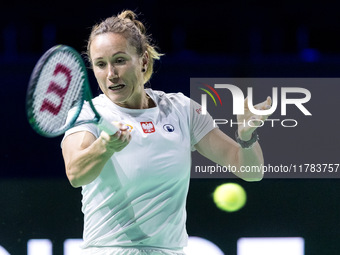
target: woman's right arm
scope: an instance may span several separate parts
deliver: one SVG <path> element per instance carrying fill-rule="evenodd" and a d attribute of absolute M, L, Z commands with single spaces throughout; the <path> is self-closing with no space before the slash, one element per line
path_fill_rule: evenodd
<path fill-rule="evenodd" d="M 131 136 L 127 129 L 120 124 L 120 131 L 110 136 L 103 131 L 97 139 L 92 133 L 85 131 L 77 132 L 67 136 L 62 143 L 62 151 L 66 170 L 66 174 L 72 186 L 77 187 L 88 184 L 98 177 L 104 166 L 110 157 L 116 152 L 120 151 L 128 144 L 131 139 Z"/>

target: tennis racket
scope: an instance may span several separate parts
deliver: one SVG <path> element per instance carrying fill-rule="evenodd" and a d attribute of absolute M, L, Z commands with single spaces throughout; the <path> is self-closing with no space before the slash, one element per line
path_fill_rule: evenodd
<path fill-rule="evenodd" d="M 26 109 L 28 120 L 33 129 L 39 134 L 46 137 L 55 137 L 61 135 L 67 130 L 75 126 L 87 123 L 94 123 L 102 130 L 111 135 L 117 132 L 118 128 L 103 118 L 96 110 L 92 102 L 92 94 L 90 90 L 86 68 L 83 60 L 79 53 L 71 47 L 64 45 L 57 45 L 48 50 L 38 61 L 32 73 L 29 83 L 26 99 Z M 77 121 L 85 100 L 88 102 L 94 114 L 94 118 L 92 119 Z"/>

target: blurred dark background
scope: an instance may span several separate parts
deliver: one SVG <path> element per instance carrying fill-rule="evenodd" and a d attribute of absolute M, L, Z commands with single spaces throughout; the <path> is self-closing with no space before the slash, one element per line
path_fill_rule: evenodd
<path fill-rule="evenodd" d="M 190 92 L 190 77 L 338 77 L 340 63 L 339 10 L 340 4 L 336 1 L 256 1 L 252 0 L 210 1 L 102 1 L 80 1 L 8 1 L 0 4 L 0 85 L 1 96 L 0 199 L 0 245 L 6 248 L 12 255 L 25 254 L 27 240 L 33 238 L 50 238 L 54 244 L 54 255 L 62 254 L 62 241 L 67 238 L 82 238 L 82 215 L 80 211 L 80 189 L 72 189 L 65 176 L 60 147 L 61 137 L 49 139 L 38 136 L 28 125 L 25 114 L 25 99 L 27 86 L 34 64 L 46 50 L 56 44 L 67 44 L 83 53 L 92 25 L 124 9 L 131 9 L 140 14 L 139 19 L 144 21 L 155 43 L 165 55 L 156 65 L 155 72 L 150 84 L 152 88 L 169 92 L 182 92 L 188 96 Z M 339 236 L 340 190 L 338 179 L 267 179 L 257 183 L 248 183 L 235 179 L 192 179 L 188 199 L 188 234 L 204 237 L 214 242 L 227 254 L 236 254 L 236 242 L 239 237 L 281 237 L 299 236 L 305 238 L 306 254 L 338 255 L 340 248 Z M 230 214 L 219 211 L 212 202 L 211 194 L 216 186 L 227 181 L 239 182 L 248 192 L 248 203 L 241 211 Z M 94 95 L 99 90 L 90 72 L 91 85 Z M 330 122 L 317 132 L 327 132 L 327 125 L 338 125 Z M 339 134 L 333 134 L 333 142 L 339 142 Z M 277 144 L 283 138 L 277 137 Z M 337 117 L 336 107 L 333 118 Z"/>

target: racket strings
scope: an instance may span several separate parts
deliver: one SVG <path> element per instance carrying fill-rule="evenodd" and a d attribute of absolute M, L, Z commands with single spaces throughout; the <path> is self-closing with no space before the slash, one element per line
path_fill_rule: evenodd
<path fill-rule="evenodd" d="M 48 133 L 53 133 L 63 129 L 67 125 L 69 121 L 76 121 L 69 117 L 68 111 L 74 106 L 74 116 L 77 115 L 82 104 L 84 89 L 84 80 L 86 79 L 79 59 L 70 52 L 66 51 L 58 51 L 46 61 L 40 73 L 34 93 L 33 115 L 40 129 Z"/>

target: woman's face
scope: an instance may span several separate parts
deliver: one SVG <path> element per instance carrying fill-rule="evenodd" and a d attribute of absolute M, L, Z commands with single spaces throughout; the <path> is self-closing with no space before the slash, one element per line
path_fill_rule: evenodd
<path fill-rule="evenodd" d="M 142 108 L 143 100 L 145 96 L 143 79 L 144 75 L 142 71 L 147 65 L 148 56 L 146 52 L 142 57 L 137 55 L 136 48 L 130 45 L 128 41 L 123 35 L 114 33 L 106 33 L 98 35 L 92 40 L 90 48 L 90 53 L 95 77 L 103 93 L 112 101 L 118 105 L 128 108 L 133 108 L 137 109 Z"/>

